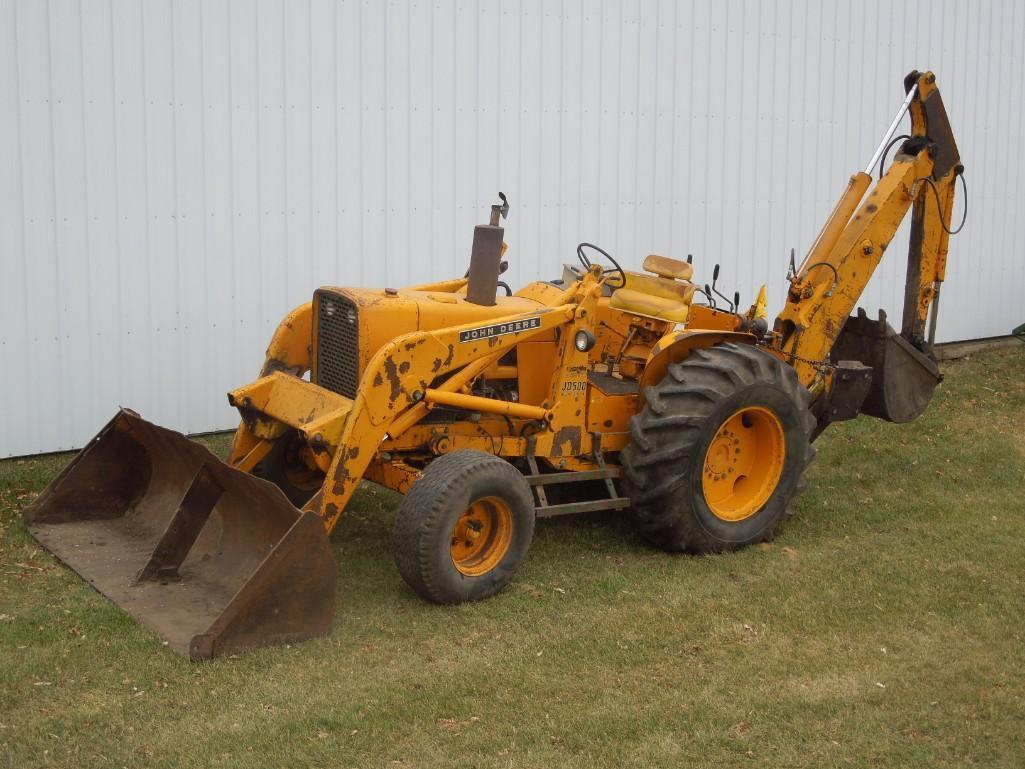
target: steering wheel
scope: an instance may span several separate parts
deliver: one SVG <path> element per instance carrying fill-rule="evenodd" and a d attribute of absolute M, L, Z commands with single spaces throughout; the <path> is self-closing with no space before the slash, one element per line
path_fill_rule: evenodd
<path fill-rule="evenodd" d="M 625 272 L 615 259 L 605 250 L 591 243 L 583 242 L 578 244 L 577 249 L 578 260 L 586 270 L 590 270 L 592 263 L 583 250 L 589 248 L 599 253 L 612 263 L 614 269 L 608 269 L 602 268 L 602 273 L 603 277 L 618 274 L 618 282 L 609 282 L 608 285 L 614 290 L 622 288 L 626 285 L 626 277 Z"/>

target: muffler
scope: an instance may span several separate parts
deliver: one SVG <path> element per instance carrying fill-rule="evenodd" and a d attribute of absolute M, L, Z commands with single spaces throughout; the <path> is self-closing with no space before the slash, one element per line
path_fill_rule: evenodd
<path fill-rule="evenodd" d="M 164 640 L 169 647 L 198 661 L 271 644 L 297 641 L 328 633 L 332 620 L 337 569 L 320 515 L 296 509 L 275 485 L 226 465 L 205 448 L 179 433 L 149 423 L 130 410 L 121 410 L 22 514 L 27 528 L 41 545 Z"/>
<path fill-rule="evenodd" d="M 860 307 L 857 315 L 848 318 L 831 352 L 832 361 L 858 361 L 872 369 L 871 385 L 859 411 L 896 424 L 910 422 L 922 414 L 930 403 L 937 385 L 943 377 L 932 357 L 916 348 L 889 325 L 884 311 L 880 310 L 878 321 L 871 320 Z"/>

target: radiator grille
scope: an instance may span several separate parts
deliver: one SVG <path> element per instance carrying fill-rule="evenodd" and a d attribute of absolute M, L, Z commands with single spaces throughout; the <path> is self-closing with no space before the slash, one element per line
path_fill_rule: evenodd
<path fill-rule="evenodd" d="M 316 384 L 350 398 L 355 398 L 359 380 L 358 337 L 357 306 L 345 297 L 326 292 L 318 292 L 317 339 Z"/>

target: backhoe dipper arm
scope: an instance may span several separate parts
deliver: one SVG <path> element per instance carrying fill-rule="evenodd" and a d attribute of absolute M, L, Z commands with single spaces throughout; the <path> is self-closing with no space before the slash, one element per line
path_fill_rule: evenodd
<path fill-rule="evenodd" d="M 912 72 L 904 81 L 908 96 L 865 171 L 855 174 L 801 266 L 792 277 L 786 305 L 775 321 L 773 345 L 782 357 L 792 363 L 802 383 L 816 393 L 822 390 L 822 371 L 835 342 L 910 207 L 914 206 L 905 298 L 903 336 L 921 350 L 926 346 L 923 333 L 930 306 L 944 276 L 955 180 L 963 170 L 933 73 Z M 913 135 L 903 143 L 888 170 L 864 199 L 873 171 L 906 109 L 911 109 Z"/>
<path fill-rule="evenodd" d="M 932 178 L 921 185 L 913 206 L 907 275 L 901 335 L 923 350 L 925 341 L 931 347 L 938 308 L 940 285 L 944 279 L 957 177 L 963 173 L 958 151 L 934 75 L 911 73 L 906 80 L 925 80 L 919 86 L 920 97 L 911 103 L 912 137 L 924 137 L 933 158 Z M 933 305 L 929 338 L 924 340 L 924 331 L 931 304 Z"/>

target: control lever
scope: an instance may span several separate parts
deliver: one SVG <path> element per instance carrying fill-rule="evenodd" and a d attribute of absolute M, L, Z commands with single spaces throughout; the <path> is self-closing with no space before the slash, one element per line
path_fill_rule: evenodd
<path fill-rule="evenodd" d="M 729 312 L 734 313 L 737 305 L 735 305 L 723 294 L 716 289 L 716 283 L 718 279 L 720 270 L 720 264 L 715 264 L 713 271 L 713 279 L 711 287 L 711 290 L 725 302 L 730 307 Z"/>
<path fill-rule="evenodd" d="M 709 303 L 712 309 L 717 309 L 715 299 L 712 293 L 712 289 L 707 282 L 704 286 L 703 292 Z"/>

